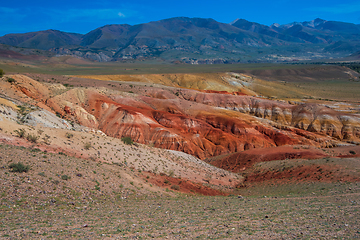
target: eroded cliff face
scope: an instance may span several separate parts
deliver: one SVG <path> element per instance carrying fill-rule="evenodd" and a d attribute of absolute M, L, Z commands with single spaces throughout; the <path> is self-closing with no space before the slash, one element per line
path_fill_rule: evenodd
<path fill-rule="evenodd" d="M 285 103 L 247 96 L 236 96 L 220 94 L 206 93 L 202 93 L 194 91 L 182 90 L 180 95 L 186 100 L 231 110 L 236 111 L 271 121 L 280 125 L 293 127 L 311 132 L 327 135 L 339 140 L 359 141 L 360 121 L 358 117 L 342 113 L 320 105 L 308 103 L 309 104 L 292 105 Z"/>
<path fill-rule="evenodd" d="M 112 90 L 105 88 L 76 88 L 66 89 L 59 93 L 48 86 L 27 78 L 28 84 L 21 76 L 15 75 L 17 82 L 12 84 L 6 83 L 9 90 L 20 99 L 25 97 L 60 114 L 65 118 L 79 123 L 85 126 L 101 130 L 109 136 L 120 138 L 128 135 L 136 142 L 153 145 L 157 147 L 185 152 L 202 159 L 223 154 L 238 152 L 255 148 L 266 148 L 287 145 L 309 145 L 319 147 L 330 147 L 338 145 L 345 141 L 360 142 L 360 120 L 355 116 L 335 111 L 320 105 L 310 104 L 291 105 L 291 104 L 238 94 L 224 94 L 220 92 L 212 91 L 204 92 L 186 89 L 163 88 L 149 87 L 144 86 L 135 88 L 129 93 L 121 90 Z"/>

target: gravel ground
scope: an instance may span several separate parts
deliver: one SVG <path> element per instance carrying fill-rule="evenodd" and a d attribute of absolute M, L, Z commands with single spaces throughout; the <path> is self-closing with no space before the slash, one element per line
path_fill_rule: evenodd
<path fill-rule="evenodd" d="M 289 239 L 356 239 L 360 238 L 359 209 L 360 204 L 359 197 L 360 189 L 358 183 L 348 183 L 320 185 L 315 183 L 306 185 L 298 185 L 297 188 L 305 190 L 296 194 L 287 194 L 289 190 L 280 186 L 270 186 L 267 191 L 273 192 L 268 196 L 263 196 L 264 192 L 253 190 L 253 195 L 218 197 L 187 196 L 140 199 L 131 198 L 115 201 L 110 201 L 99 198 L 85 204 L 77 202 L 71 204 L 65 203 L 58 203 L 25 207 L 21 201 L 12 206 L 3 206 L 0 213 L 0 235 L 2 239 L 118 239 L 167 239 Z"/>

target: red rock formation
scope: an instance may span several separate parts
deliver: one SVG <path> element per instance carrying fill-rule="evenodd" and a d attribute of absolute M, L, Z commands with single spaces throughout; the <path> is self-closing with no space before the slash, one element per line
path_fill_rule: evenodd
<path fill-rule="evenodd" d="M 214 156 L 242 151 L 255 148 L 266 148 L 278 146 L 299 144 L 323 147 L 330 147 L 337 144 L 337 140 L 359 141 L 360 136 L 360 120 L 354 116 L 343 114 L 322 106 L 311 104 L 295 105 L 248 96 L 240 96 L 215 92 L 207 93 L 185 89 L 175 89 L 169 88 L 159 89 L 150 87 L 146 88 L 133 88 L 134 91 L 139 91 L 141 95 L 106 90 L 74 88 L 52 98 L 51 91 L 43 85 L 33 80 L 19 79 L 16 90 L 22 88 L 22 92 L 66 117 L 76 121 L 85 126 L 101 130 L 110 136 L 120 138 L 124 136 L 129 136 L 135 141 L 146 144 L 152 144 L 157 147 L 181 151 L 188 153 L 203 159 Z"/>
<path fill-rule="evenodd" d="M 272 121 L 282 125 L 294 127 L 308 131 L 327 135 L 340 140 L 352 140 L 359 141 L 360 131 L 360 119 L 354 116 L 335 111 L 324 106 L 313 104 L 308 104 L 292 105 L 285 103 L 247 96 L 236 96 L 221 94 L 205 93 L 189 90 L 181 90 L 181 96 L 186 100 L 236 111 Z"/>
<path fill-rule="evenodd" d="M 235 172 L 239 172 L 244 170 L 259 162 L 278 160 L 293 159 L 307 159 L 305 158 L 313 159 L 322 158 L 328 156 L 320 150 L 316 149 L 295 149 L 291 146 L 285 146 L 281 147 L 271 148 L 256 149 L 230 154 L 227 156 L 204 160 L 213 165 L 223 169 Z"/>

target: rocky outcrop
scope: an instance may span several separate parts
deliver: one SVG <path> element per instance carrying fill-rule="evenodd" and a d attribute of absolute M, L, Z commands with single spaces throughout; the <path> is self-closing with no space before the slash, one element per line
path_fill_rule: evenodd
<path fill-rule="evenodd" d="M 226 156 L 215 158 L 206 159 L 205 161 L 211 164 L 220 168 L 228 170 L 234 172 L 240 172 L 245 170 L 251 167 L 255 164 L 259 162 L 263 162 L 276 160 L 295 159 L 316 159 L 328 156 L 321 151 L 322 150 L 311 148 L 303 149 L 296 147 L 295 149 L 291 146 L 281 146 L 283 147 L 270 148 L 258 149 L 254 149 L 242 152 L 230 154 Z"/>
<path fill-rule="evenodd" d="M 107 96 L 96 90 L 87 90 L 80 93 L 79 90 L 74 89 L 62 95 L 48 101 L 53 103 L 53 108 L 56 108 L 55 103 L 60 102 L 58 109 L 64 114 L 70 115 L 85 126 L 99 129 L 110 136 L 120 138 L 128 135 L 136 142 L 153 145 L 157 147 L 180 151 L 193 155 L 202 159 L 213 156 L 242 151 L 254 148 L 265 148 L 286 145 L 302 144 L 320 146 L 324 143 L 332 141 L 322 136 L 299 134 L 291 128 L 285 129 L 278 129 L 266 124 L 263 126 L 261 122 L 255 121 L 250 117 L 242 119 L 237 117 L 232 117 L 222 113 L 223 109 L 208 106 L 201 103 L 193 103 L 191 108 L 189 101 L 175 98 L 173 94 L 171 99 L 164 97 L 168 94 L 158 93 L 159 98 L 141 97 L 128 98 L 118 95 Z M 76 101 L 82 104 L 75 105 Z"/>
<path fill-rule="evenodd" d="M 195 91 L 183 90 L 180 95 L 186 100 L 240 112 L 260 118 L 268 120 L 281 125 L 293 127 L 320 134 L 327 135 L 339 140 L 355 141 L 359 141 L 360 121 L 358 117 L 347 114 L 344 114 L 323 106 L 315 104 L 307 104 L 293 105 L 282 102 L 273 101 L 249 96 L 237 96 L 209 93 L 203 93 Z"/>

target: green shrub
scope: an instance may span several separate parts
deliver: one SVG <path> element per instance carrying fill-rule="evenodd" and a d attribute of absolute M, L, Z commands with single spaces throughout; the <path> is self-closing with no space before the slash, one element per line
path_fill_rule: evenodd
<path fill-rule="evenodd" d="M 355 155 L 357 153 L 355 151 L 351 150 L 350 149 L 349 153 Z"/>
<path fill-rule="evenodd" d="M 72 177 L 66 175 L 62 175 L 61 178 L 63 180 L 68 180 Z"/>
<path fill-rule="evenodd" d="M 177 185 L 173 185 L 172 184 L 171 189 L 176 190 L 180 190 L 180 187 Z"/>
<path fill-rule="evenodd" d="M 73 134 L 71 133 L 67 133 L 65 134 L 66 138 L 68 138 L 69 139 L 73 137 Z"/>
<path fill-rule="evenodd" d="M 3 77 L 4 73 L 4 72 L 1 68 L 0 70 L 0 77 Z"/>
<path fill-rule="evenodd" d="M 21 173 L 24 172 L 28 172 L 30 170 L 30 166 L 28 165 L 24 165 L 23 163 L 19 162 L 17 163 L 13 163 L 9 165 L 9 169 L 10 168 L 12 172 L 17 172 Z"/>
<path fill-rule="evenodd" d="M 16 82 L 15 79 L 11 78 L 7 78 L 7 82 L 12 83 Z"/>
<path fill-rule="evenodd" d="M 36 143 L 39 138 L 40 137 L 34 134 L 28 134 L 26 137 L 27 140 L 33 143 Z"/>
<path fill-rule="evenodd" d="M 86 142 L 84 146 L 85 149 L 88 150 L 91 148 L 91 143 L 90 142 Z"/>
<path fill-rule="evenodd" d="M 25 137 L 26 130 L 24 128 L 20 128 L 22 129 L 14 130 L 14 131 L 18 137 L 23 138 Z"/>
<path fill-rule="evenodd" d="M 168 174 L 169 177 L 173 177 L 174 175 L 174 170 L 170 170 Z"/>
<path fill-rule="evenodd" d="M 132 139 L 130 138 L 132 137 L 124 137 L 120 139 L 126 144 L 129 145 L 133 145 L 134 143 Z"/>
<path fill-rule="evenodd" d="M 54 184 L 57 185 L 61 182 L 60 181 L 56 180 L 55 180 L 51 182 Z"/>

